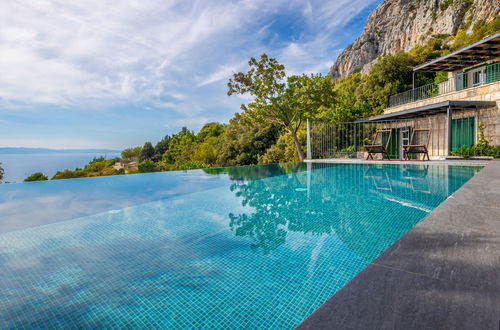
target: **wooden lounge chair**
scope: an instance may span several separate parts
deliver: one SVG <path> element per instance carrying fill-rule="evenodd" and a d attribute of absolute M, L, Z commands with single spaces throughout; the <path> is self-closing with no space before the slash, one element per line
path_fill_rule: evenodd
<path fill-rule="evenodd" d="M 385 154 L 389 160 L 390 158 L 387 149 L 390 143 L 392 134 L 392 130 L 390 129 L 383 129 L 381 130 L 376 130 L 373 140 L 371 145 L 364 145 L 364 147 L 368 153 L 366 160 L 370 159 L 374 160 L 373 155 L 378 153 L 382 154 L 382 158 L 383 160 Z M 385 133 L 389 133 L 386 144 L 384 145 L 382 141 L 380 143 L 381 144 L 375 144 L 377 143 L 377 139 L 379 134 L 381 135 L 381 140 L 382 140 L 382 134 Z"/>
<path fill-rule="evenodd" d="M 429 128 L 414 128 L 412 133 L 409 145 L 402 145 L 404 156 L 404 160 L 410 160 L 410 154 L 423 154 L 421 161 L 424 161 L 426 156 L 428 161 L 430 158 L 428 152 L 428 144 L 430 139 L 431 129 Z M 416 141 L 417 137 L 416 133 L 426 133 L 426 137 L 422 141 L 426 142 L 418 144 Z"/>

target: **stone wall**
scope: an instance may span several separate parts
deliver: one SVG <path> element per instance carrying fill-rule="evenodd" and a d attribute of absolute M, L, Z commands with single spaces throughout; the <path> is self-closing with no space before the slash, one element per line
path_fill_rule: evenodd
<path fill-rule="evenodd" d="M 447 119 L 446 112 L 438 114 L 410 120 L 403 120 L 393 122 L 387 126 L 392 128 L 410 126 L 413 128 L 431 128 L 431 134 L 428 147 L 430 159 L 440 159 L 448 155 Z M 491 145 L 500 145 L 500 107 L 491 107 L 491 108 L 472 110 L 455 110 L 452 115 L 452 119 L 471 117 L 475 117 L 476 131 L 476 142 L 478 137 L 478 126 L 481 122 L 485 124 L 485 137 Z M 418 145 L 422 141 L 417 141 Z M 416 136 L 420 139 L 424 138 Z"/>

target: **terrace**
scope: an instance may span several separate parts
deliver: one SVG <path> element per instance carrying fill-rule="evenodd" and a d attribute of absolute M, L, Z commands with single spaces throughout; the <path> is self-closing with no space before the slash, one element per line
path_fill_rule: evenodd
<path fill-rule="evenodd" d="M 500 46 L 500 33 L 483 40 L 440 58 L 413 68 L 413 84 L 415 84 L 415 75 L 419 72 L 450 72 L 449 78 L 438 82 L 412 88 L 413 89 L 389 97 L 389 103 L 390 107 L 395 107 L 414 102 L 469 89 L 493 83 L 499 81 L 499 62 L 487 63 L 498 58 Z M 463 73 L 458 71 L 466 69 Z"/>

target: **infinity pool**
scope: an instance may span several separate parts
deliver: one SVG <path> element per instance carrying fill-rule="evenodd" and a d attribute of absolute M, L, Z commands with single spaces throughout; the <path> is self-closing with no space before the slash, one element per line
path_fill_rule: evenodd
<path fill-rule="evenodd" d="M 70 328 L 82 327 L 249 328 L 291 328 L 297 325 L 477 172 L 479 167 L 436 165 L 414 165 L 310 164 L 289 164 L 161 173 L 0 185 L 0 328 L 21 327 L 47 327 Z"/>

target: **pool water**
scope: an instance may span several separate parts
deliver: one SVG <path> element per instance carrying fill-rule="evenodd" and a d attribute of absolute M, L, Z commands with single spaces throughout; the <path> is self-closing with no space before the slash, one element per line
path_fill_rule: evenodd
<path fill-rule="evenodd" d="M 476 173 L 480 167 L 432 165 L 306 164 L 300 163 L 95 178 L 0 185 L 0 328 L 23 327 L 51 327 L 66 328 L 87 327 L 242 328 L 292 328 L 297 325 Z"/>

